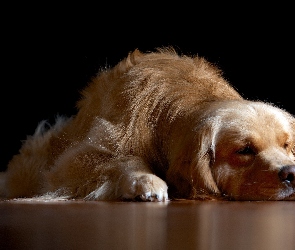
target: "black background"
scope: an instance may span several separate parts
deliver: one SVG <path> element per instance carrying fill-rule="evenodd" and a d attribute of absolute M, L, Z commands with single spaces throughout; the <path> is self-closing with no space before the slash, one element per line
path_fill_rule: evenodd
<path fill-rule="evenodd" d="M 80 96 L 79 92 L 101 68 L 113 66 L 125 57 L 131 51 L 137 48 L 143 52 L 153 51 L 156 47 L 174 46 L 177 51 L 184 54 L 203 56 L 223 70 L 225 78 L 246 98 L 270 102 L 295 114 L 293 81 L 294 67 L 294 19 L 291 6 L 266 5 L 260 6 L 252 5 L 226 6 L 222 5 L 218 6 L 211 2 L 206 6 L 200 6 L 199 2 L 174 6 L 170 4 L 162 7 L 154 3 L 140 6 L 136 5 L 117 4 L 113 2 L 107 6 L 82 6 L 78 5 L 62 6 L 18 5 L 6 7 L 1 23 L 1 144 L 0 152 L 1 156 L 0 169 L 5 169 L 13 154 L 17 153 L 23 140 L 34 132 L 38 122 L 45 119 L 52 122 L 57 114 L 70 116 L 76 112 L 75 104 Z"/>

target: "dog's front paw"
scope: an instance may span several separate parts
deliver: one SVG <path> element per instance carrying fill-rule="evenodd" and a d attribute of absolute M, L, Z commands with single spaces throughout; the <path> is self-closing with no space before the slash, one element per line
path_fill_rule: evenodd
<path fill-rule="evenodd" d="M 163 180 L 156 176 L 152 174 L 143 174 L 138 176 L 127 176 L 129 177 L 124 176 L 120 192 L 123 199 L 131 200 L 144 201 L 168 201 L 168 189 L 167 185 Z"/>

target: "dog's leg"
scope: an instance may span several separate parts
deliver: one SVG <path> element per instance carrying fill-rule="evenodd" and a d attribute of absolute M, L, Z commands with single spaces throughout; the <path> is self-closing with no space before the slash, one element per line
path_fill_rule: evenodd
<path fill-rule="evenodd" d="M 153 201 L 163 201 L 168 200 L 167 187 L 166 183 L 161 179 L 152 173 L 151 169 L 140 157 L 130 156 L 115 157 L 111 154 L 97 149 L 88 145 L 88 146 L 71 150 L 58 159 L 53 169 L 48 172 L 45 177 L 48 184 L 44 191 L 46 193 L 58 194 L 72 198 L 83 198 L 87 200 L 130 200 Z"/>
<path fill-rule="evenodd" d="M 97 187 L 84 198 L 88 200 L 114 200 L 118 199 L 125 200 L 150 201 L 167 201 L 168 199 L 167 186 L 165 182 L 157 176 L 153 174 L 146 164 L 138 157 L 128 156 L 113 160 L 100 167 L 105 168 L 103 175 L 106 180 L 103 184 Z"/>

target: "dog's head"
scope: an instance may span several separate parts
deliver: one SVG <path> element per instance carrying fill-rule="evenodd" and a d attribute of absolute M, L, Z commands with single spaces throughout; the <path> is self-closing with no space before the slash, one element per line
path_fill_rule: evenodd
<path fill-rule="evenodd" d="M 171 155 L 176 155 L 171 158 L 171 166 L 167 173 L 167 181 L 180 196 L 187 194 L 193 199 L 205 195 L 213 195 L 222 196 L 234 200 L 295 200 L 295 158 L 294 154 L 295 138 L 295 119 L 288 113 L 271 105 L 259 102 L 243 101 L 232 101 L 214 102 L 203 107 L 202 111 L 197 111 L 192 120 L 193 127 L 183 131 L 187 134 L 182 138 L 178 137 L 174 144 Z"/>

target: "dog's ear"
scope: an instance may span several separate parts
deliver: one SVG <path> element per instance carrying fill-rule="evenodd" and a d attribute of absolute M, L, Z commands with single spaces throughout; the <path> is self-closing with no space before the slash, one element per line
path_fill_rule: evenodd
<path fill-rule="evenodd" d="M 211 120 L 203 120 L 194 130 L 186 134 L 185 138 L 183 138 L 177 147 L 179 151 L 175 150 L 173 154 L 177 155 L 171 163 L 171 165 L 168 170 L 166 178 L 169 186 L 169 192 L 173 193 L 173 196 L 178 197 L 186 197 L 195 199 L 206 196 L 218 195 L 220 192 L 213 177 L 211 170 L 211 166 L 214 160 L 215 148 L 215 138 L 218 131 L 218 126 L 216 126 L 216 122 Z"/>
<path fill-rule="evenodd" d="M 133 66 L 139 62 L 144 55 L 144 54 L 137 49 L 133 50 L 135 51 L 129 53 L 127 57 L 118 64 L 116 69 L 118 68 L 121 72 L 125 72 L 125 71 Z"/>
<path fill-rule="evenodd" d="M 195 138 L 195 149 L 193 153 L 193 156 L 191 164 L 193 183 L 194 195 L 198 195 L 203 193 L 208 194 L 219 194 L 220 192 L 214 179 L 212 174 L 211 167 L 215 159 L 215 142 L 216 136 L 218 132 L 218 126 L 215 121 L 209 120 L 205 120 L 200 127 L 196 129 Z"/>

